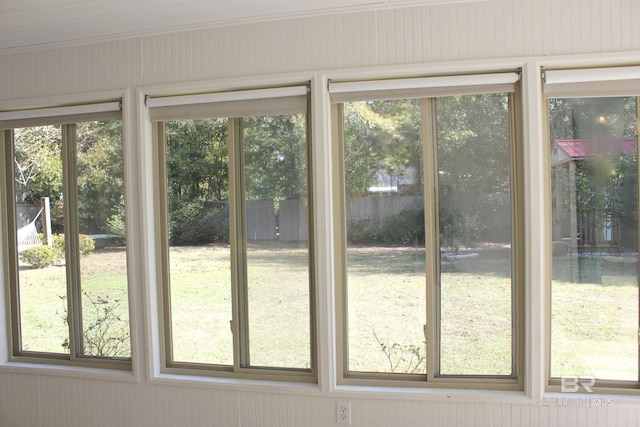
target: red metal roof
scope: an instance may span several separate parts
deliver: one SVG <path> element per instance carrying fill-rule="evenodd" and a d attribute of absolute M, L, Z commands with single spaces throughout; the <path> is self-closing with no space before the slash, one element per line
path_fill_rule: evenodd
<path fill-rule="evenodd" d="M 555 143 L 562 151 L 572 158 L 588 158 L 603 155 L 613 155 L 628 154 L 637 152 L 637 140 L 634 138 L 623 138 L 625 139 L 605 140 L 586 140 L 582 139 L 566 140 L 556 140 Z"/>

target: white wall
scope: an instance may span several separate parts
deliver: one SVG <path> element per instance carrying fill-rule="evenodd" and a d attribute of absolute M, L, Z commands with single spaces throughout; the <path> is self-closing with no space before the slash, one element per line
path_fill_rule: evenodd
<path fill-rule="evenodd" d="M 631 0 L 491 0 L 484 2 L 365 12 L 227 27 L 134 38 L 74 47 L 0 55 L 0 107 L 61 102 L 101 91 L 118 91 L 129 95 L 125 119 L 129 121 L 128 137 L 128 177 L 137 187 L 130 189 L 136 241 L 131 243 L 134 320 L 134 375 L 116 375 L 0 365 L 0 427 L 67 426 L 332 426 L 335 422 L 335 400 L 351 400 L 353 426 L 640 426 L 640 398 L 616 399 L 614 408 L 584 408 L 547 406 L 538 403 L 543 397 L 544 353 L 542 349 L 544 262 L 544 192 L 535 177 L 544 175 L 538 74 L 540 64 L 593 65 L 640 62 L 640 1 Z M 156 92 L 166 85 L 180 83 L 192 88 L 207 79 L 202 87 L 233 85 L 251 86 L 253 82 L 294 79 L 307 75 L 314 79 L 314 123 L 317 210 L 323 235 L 331 226 L 330 177 L 325 79 L 334 76 L 390 75 L 484 70 L 524 67 L 525 114 L 526 192 L 528 230 L 527 304 L 528 316 L 526 393 L 498 393 L 439 391 L 413 392 L 334 388 L 331 331 L 332 269 L 330 241 L 320 239 L 317 263 L 319 278 L 320 385 L 295 387 L 180 380 L 157 376 L 157 342 L 154 338 L 154 278 L 149 263 L 149 196 L 144 189 L 148 187 L 149 160 L 144 127 L 136 128 L 136 113 L 143 111 L 134 90 L 153 85 Z M 0 362 L 6 358 L 6 332 L 0 331 Z"/>

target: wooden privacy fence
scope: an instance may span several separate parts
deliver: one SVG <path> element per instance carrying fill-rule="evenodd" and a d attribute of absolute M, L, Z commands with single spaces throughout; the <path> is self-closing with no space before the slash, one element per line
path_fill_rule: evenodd
<path fill-rule="evenodd" d="M 249 240 L 263 240 L 278 239 L 282 241 L 306 241 L 308 237 L 308 218 L 306 202 L 298 199 L 279 201 L 279 211 L 276 215 L 273 201 L 247 201 L 247 227 Z M 511 212 L 510 207 L 510 196 L 506 194 L 479 194 L 471 196 L 455 195 L 451 200 L 464 215 L 474 215 L 490 232 L 496 238 L 508 240 L 510 235 Z M 379 219 L 396 216 L 407 210 L 418 210 L 422 208 L 422 198 L 418 196 L 386 196 L 382 197 L 361 197 L 348 200 L 346 208 L 347 222 L 357 220 L 374 218 Z M 269 229 L 259 230 L 262 226 Z M 278 228 L 276 233 L 276 223 Z"/>
<path fill-rule="evenodd" d="M 274 201 L 246 201 L 247 240 L 256 240 L 308 241 L 308 207 L 306 201 L 297 199 L 279 201 L 279 209 L 276 215 Z M 408 209 L 419 209 L 421 205 L 421 198 L 416 196 L 394 196 L 390 197 L 363 197 L 350 200 L 347 206 L 347 213 L 348 221 L 369 218 L 380 218 L 395 216 Z"/>
<path fill-rule="evenodd" d="M 247 240 L 276 240 L 276 219 L 274 207 L 274 202 L 269 200 L 261 201 L 248 200 L 245 204 L 246 208 Z"/>
<path fill-rule="evenodd" d="M 416 210 L 422 208 L 422 198 L 418 196 L 387 196 L 383 197 L 361 197 L 352 199 L 347 202 L 347 222 L 355 220 L 374 218 L 378 219 L 397 215 L 406 210 Z"/>
<path fill-rule="evenodd" d="M 284 241 L 304 241 L 308 240 L 308 210 L 305 201 L 298 199 L 284 200 L 280 202 L 279 211 L 279 240 Z"/>
<path fill-rule="evenodd" d="M 307 207 L 305 201 L 297 199 L 279 201 L 279 205 L 278 218 L 276 215 L 274 201 L 268 200 L 257 201 L 253 200 L 245 201 L 246 211 L 247 237 L 248 241 L 267 240 L 296 241 L 304 241 L 308 240 L 308 220 Z"/>

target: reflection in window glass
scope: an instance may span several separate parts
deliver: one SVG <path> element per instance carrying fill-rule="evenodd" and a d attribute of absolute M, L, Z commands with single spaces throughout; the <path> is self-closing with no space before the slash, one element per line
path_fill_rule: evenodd
<path fill-rule="evenodd" d="M 637 114 L 636 97 L 618 97 L 614 98 L 576 98 L 550 99 L 548 103 L 551 140 L 552 216 L 553 265 L 551 339 L 551 376 L 579 375 L 611 380 L 638 380 L 638 265 L 637 137 L 634 133 L 634 124 Z"/>

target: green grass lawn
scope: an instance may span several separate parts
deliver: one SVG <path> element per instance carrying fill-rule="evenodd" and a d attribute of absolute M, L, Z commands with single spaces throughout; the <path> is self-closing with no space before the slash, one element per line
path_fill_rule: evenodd
<path fill-rule="evenodd" d="M 128 304 L 126 266 L 126 254 L 124 248 L 100 250 L 80 259 L 81 270 L 83 325 L 86 339 L 96 343 L 99 348 L 86 342 L 85 350 L 87 355 L 103 355 L 123 357 L 130 357 L 130 347 L 128 343 Z M 56 353 L 67 353 L 65 345 L 69 338 L 67 322 L 66 279 L 66 269 L 64 265 L 56 265 L 41 269 L 32 269 L 21 262 L 19 273 L 19 288 L 21 320 L 21 337 L 23 350 Z"/>
<path fill-rule="evenodd" d="M 551 371 L 552 376 L 559 377 L 563 375 L 583 375 L 601 378 L 638 381 L 638 299 L 637 264 L 634 258 L 618 258 L 614 257 L 586 258 L 564 257 L 554 259 L 554 274 L 552 290 L 552 338 Z"/>
<path fill-rule="evenodd" d="M 424 326 L 427 320 L 424 249 L 416 248 L 355 248 L 348 249 L 349 349 L 349 369 L 354 371 L 375 372 L 426 373 L 426 363 Z M 507 251 L 488 251 L 476 259 L 443 261 L 440 298 L 441 308 L 440 372 L 444 374 L 491 375 L 511 375 L 511 285 L 509 277 L 510 260 Z"/>
<path fill-rule="evenodd" d="M 604 378 L 637 379 L 638 286 L 635 260 L 580 259 L 568 257 L 555 259 L 552 292 L 552 375 L 593 375 Z M 426 319 L 424 251 L 416 248 L 349 248 L 348 255 L 349 370 L 383 372 L 426 372 L 424 324 Z M 445 374 L 509 375 L 511 368 L 511 291 L 508 252 L 494 250 L 481 252 L 477 260 L 443 261 L 441 281 L 441 352 L 440 371 Z M 308 368 L 310 363 L 308 264 L 306 248 L 283 244 L 250 244 L 247 255 L 249 332 L 251 365 Z M 233 347 L 231 328 L 231 287 L 230 252 L 227 246 L 173 247 L 170 254 L 173 343 L 175 360 L 199 363 L 233 364 Z M 65 353 L 63 344 L 67 338 L 64 265 L 38 269 L 20 266 L 20 287 L 23 349 L 27 350 Z M 128 315 L 125 253 L 123 249 L 100 250 L 81 259 L 85 328 L 95 324 L 103 308 L 116 306 L 112 314 L 126 322 Z M 123 324 L 116 322 L 111 329 L 121 331 Z M 121 355 L 128 356 L 128 346 Z"/>

